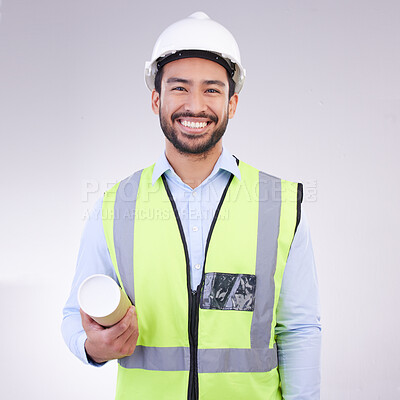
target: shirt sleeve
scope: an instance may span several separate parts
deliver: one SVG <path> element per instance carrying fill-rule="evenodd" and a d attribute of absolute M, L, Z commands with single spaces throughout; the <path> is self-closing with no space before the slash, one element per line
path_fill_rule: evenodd
<path fill-rule="evenodd" d="M 81 323 L 80 308 L 77 297 L 77 293 L 80 285 L 84 279 L 94 274 L 105 274 L 117 281 L 117 277 L 110 257 L 104 233 L 102 217 L 102 197 L 96 203 L 86 222 L 85 227 L 82 234 L 75 273 L 69 297 L 63 309 L 63 317 L 61 329 L 64 340 L 67 345 L 73 354 L 86 364 L 98 366 L 105 364 L 98 364 L 94 362 L 87 356 L 84 345 L 87 337 Z"/>
<path fill-rule="evenodd" d="M 283 400 L 320 400 L 320 360 L 321 338 L 320 307 L 316 271 L 308 223 L 303 212 L 300 222 L 291 246 L 283 277 L 281 291 L 277 309 L 277 320 L 276 331 L 277 339 L 279 371 L 281 379 Z"/>

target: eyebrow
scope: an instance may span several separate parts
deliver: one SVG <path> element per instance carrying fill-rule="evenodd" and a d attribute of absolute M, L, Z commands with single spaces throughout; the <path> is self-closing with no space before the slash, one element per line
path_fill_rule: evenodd
<path fill-rule="evenodd" d="M 172 77 L 168 79 L 166 83 L 183 83 L 188 84 L 192 83 L 192 81 L 181 78 Z"/>
<path fill-rule="evenodd" d="M 172 77 L 168 79 L 166 83 L 176 83 L 193 84 L 193 81 L 191 80 L 184 79 L 182 78 Z M 217 85 L 223 87 L 227 86 L 225 84 L 225 83 L 219 80 L 205 80 L 201 83 L 208 85 Z"/>
<path fill-rule="evenodd" d="M 217 85 L 223 87 L 227 86 L 225 84 L 225 83 L 219 80 L 207 80 L 203 82 L 208 85 Z"/>

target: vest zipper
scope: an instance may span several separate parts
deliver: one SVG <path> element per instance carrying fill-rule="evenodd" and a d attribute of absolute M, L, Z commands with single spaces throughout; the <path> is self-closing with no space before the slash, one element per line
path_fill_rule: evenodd
<path fill-rule="evenodd" d="M 232 173 L 223 192 L 212 221 L 208 235 L 205 248 L 205 256 L 203 265 L 202 278 L 200 283 L 196 291 L 191 290 L 190 267 L 190 263 L 188 250 L 183 228 L 175 202 L 171 193 L 164 174 L 163 173 L 162 178 L 167 193 L 172 206 L 179 230 L 185 254 L 187 278 L 188 300 L 188 313 L 188 328 L 190 351 L 190 364 L 188 388 L 188 400 L 199 400 L 198 369 L 198 332 L 199 312 L 200 296 L 205 277 L 205 266 L 208 249 L 211 238 L 212 232 L 216 223 L 219 213 L 234 175 Z"/>
<path fill-rule="evenodd" d="M 191 289 L 189 298 L 191 303 L 189 307 L 190 310 L 189 315 L 189 331 L 190 353 L 190 369 L 189 373 L 188 394 L 188 400 L 198 400 L 198 361 L 197 357 L 198 349 L 198 308 L 199 310 L 198 301 L 198 291 L 192 291 Z"/>

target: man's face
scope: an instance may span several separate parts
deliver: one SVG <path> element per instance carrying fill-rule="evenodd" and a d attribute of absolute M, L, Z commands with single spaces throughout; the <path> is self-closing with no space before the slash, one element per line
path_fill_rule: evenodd
<path fill-rule="evenodd" d="M 152 98 L 152 107 L 154 112 L 159 115 L 161 127 L 167 139 L 180 153 L 193 154 L 201 154 L 206 153 L 213 148 L 221 139 L 226 129 L 228 118 L 232 118 L 235 112 L 238 99 L 237 93 L 228 99 L 229 88 L 226 70 L 215 62 L 199 58 L 189 58 L 171 62 L 165 65 L 161 83 L 161 95 L 153 89 Z"/>

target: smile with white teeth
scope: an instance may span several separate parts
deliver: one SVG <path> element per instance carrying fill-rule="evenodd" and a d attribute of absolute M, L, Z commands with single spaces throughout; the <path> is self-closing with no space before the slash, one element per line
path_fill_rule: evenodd
<path fill-rule="evenodd" d="M 207 126 L 208 123 L 206 122 L 193 122 L 185 120 L 181 120 L 180 122 L 183 126 L 194 129 L 201 129 Z"/>

